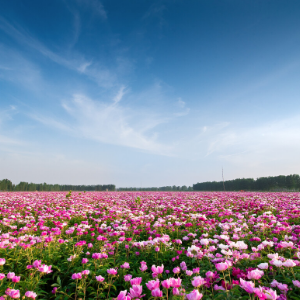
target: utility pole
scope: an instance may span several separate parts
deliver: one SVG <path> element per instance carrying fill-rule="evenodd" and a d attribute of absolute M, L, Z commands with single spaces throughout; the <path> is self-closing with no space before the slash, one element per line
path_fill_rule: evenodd
<path fill-rule="evenodd" d="M 223 166 L 222 168 L 222 172 L 223 186 L 225 192 L 225 190 L 224 178 L 223 173 Z"/>

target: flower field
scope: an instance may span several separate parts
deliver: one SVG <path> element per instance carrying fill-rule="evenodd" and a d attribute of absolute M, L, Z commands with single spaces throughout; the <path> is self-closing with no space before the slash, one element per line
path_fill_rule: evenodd
<path fill-rule="evenodd" d="M 164 192 L 71 192 L 39 192 L 9 193 L 1 192 L 0 200 L 0 299 L 119 299 L 186 299 L 190 300 L 207 299 L 300 299 L 300 193 L 258 193 L 236 192 L 217 193 L 199 192 L 178 193 Z"/>

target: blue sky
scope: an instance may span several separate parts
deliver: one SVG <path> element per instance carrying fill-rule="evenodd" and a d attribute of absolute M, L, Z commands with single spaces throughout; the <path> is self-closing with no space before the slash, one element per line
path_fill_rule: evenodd
<path fill-rule="evenodd" d="M 0 9 L 0 179 L 9 178 L 16 184 L 20 181 L 77 184 L 100 184 L 115 183 L 118 187 L 137 186 L 191 185 L 196 182 L 220 180 L 223 166 L 225 179 L 295 174 L 299 174 L 300 156 L 300 2 L 296 0 L 284 1 L 273 0 L 149 1 L 142 0 L 120 1 L 77 0 L 71 1 L 1 1 Z"/>

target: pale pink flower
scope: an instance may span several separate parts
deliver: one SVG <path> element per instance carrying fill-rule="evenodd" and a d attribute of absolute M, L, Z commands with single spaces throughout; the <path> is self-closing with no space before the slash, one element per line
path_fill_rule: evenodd
<path fill-rule="evenodd" d="M 288 259 L 284 262 L 283 263 L 282 265 L 286 267 L 292 267 L 296 266 L 296 263 L 292 262 L 294 261 L 290 259 Z"/>
<path fill-rule="evenodd" d="M 25 294 L 26 297 L 34 299 L 38 296 L 37 295 L 35 292 L 31 291 L 27 291 Z"/>
<path fill-rule="evenodd" d="M 52 272 L 51 267 L 53 266 L 50 266 L 52 265 L 48 266 L 44 264 L 43 265 L 38 268 L 38 269 L 41 273 L 45 273 L 48 274 Z"/>
<path fill-rule="evenodd" d="M 296 287 L 300 288 L 300 282 L 297 280 L 293 280 L 292 282 Z"/>
<path fill-rule="evenodd" d="M 153 273 L 160 274 L 162 274 L 164 269 L 164 265 L 158 266 L 157 267 L 154 265 L 152 265 L 151 269 Z"/>
<path fill-rule="evenodd" d="M 0 258 L 0 265 L 4 265 L 6 262 L 5 258 Z"/>
<path fill-rule="evenodd" d="M 163 296 L 163 292 L 158 288 L 151 290 L 151 295 L 154 297 L 159 297 L 159 298 Z"/>
<path fill-rule="evenodd" d="M 8 280 L 9 279 L 13 279 L 11 278 L 15 277 L 15 273 L 13 272 L 9 272 L 7 275 Z"/>
<path fill-rule="evenodd" d="M 194 287 L 199 287 L 205 283 L 205 279 L 200 276 L 197 276 L 193 278 L 192 282 L 191 282 Z"/>
<path fill-rule="evenodd" d="M 140 285 L 142 281 L 142 277 L 137 277 L 132 279 L 131 278 L 130 283 L 132 285 Z"/>
<path fill-rule="evenodd" d="M 197 290 L 193 290 L 191 293 L 187 294 L 186 293 L 186 298 L 189 300 L 198 300 L 202 299 L 203 295 L 204 294 L 199 293 L 199 291 Z"/>
<path fill-rule="evenodd" d="M 128 269 L 130 268 L 130 266 L 128 262 L 125 262 L 124 264 L 120 266 L 121 268 Z"/>
<path fill-rule="evenodd" d="M 269 269 L 268 268 L 268 263 L 262 263 L 257 266 L 257 267 L 263 270 Z"/>
<path fill-rule="evenodd" d="M 95 277 L 98 282 L 102 282 L 106 279 L 100 275 L 99 276 L 95 276 Z"/>
<path fill-rule="evenodd" d="M 111 275 L 116 275 L 117 274 L 117 270 L 113 268 L 109 268 L 111 269 L 107 269 L 107 273 Z"/>
<path fill-rule="evenodd" d="M 193 275 L 193 271 L 189 270 L 186 270 L 186 275 L 188 276 L 192 276 Z"/>
<path fill-rule="evenodd" d="M 171 287 L 172 281 L 169 279 L 165 279 L 167 280 L 162 281 L 162 283 L 161 283 L 163 287 L 164 288 L 169 289 Z"/>
<path fill-rule="evenodd" d="M 160 282 L 159 280 L 150 280 L 152 281 L 148 281 L 146 284 L 146 285 L 149 290 L 153 290 L 159 288 Z"/>
<path fill-rule="evenodd" d="M 218 263 L 215 265 L 217 270 L 220 271 L 225 271 L 229 267 L 227 263 L 221 263 L 223 262 L 219 263 Z"/>
<path fill-rule="evenodd" d="M 8 296 L 9 296 L 14 299 L 20 298 L 20 292 L 19 290 L 11 289 L 8 291 Z"/>
<path fill-rule="evenodd" d="M 240 279 L 240 287 L 244 289 L 245 291 L 249 293 L 253 293 L 255 288 L 255 286 L 254 282 L 250 281 L 246 281 L 241 278 Z"/>
<path fill-rule="evenodd" d="M 117 300 L 131 300 L 131 297 L 130 296 L 126 296 L 127 292 L 127 290 L 123 291 L 121 291 L 116 299 Z"/>
<path fill-rule="evenodd" d="M 180 267 L 176 267 L 173 269 L 173 273 L 176 274 L 180 273 Z"/>
<path fill-rule="evenodd" d="M 130 291 L 129 296 L 132 298 L 139 298 L 141 296 L 142 292 L 142 286 L 140 285 L 133 285 L 131 289 L 130 287 Z"/>
<path fill-rule="evenodd" d="M 124 275 L 124 280 L 127 282 L 131 280 L 132 279 L 132 275 L 128 274 L 129 275 Z"/>
<path fill-rule="evenodd" d="M 261 278 L 264 274 L 264 272 L 258 269 L 254 269 L 256 270 L 249 271 L 247 275 L 248 279 L 257 280 Z"/>

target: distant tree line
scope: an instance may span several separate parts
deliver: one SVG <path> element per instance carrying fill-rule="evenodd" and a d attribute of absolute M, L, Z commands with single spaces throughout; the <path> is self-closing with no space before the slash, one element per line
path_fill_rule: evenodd
<path fill-rule="evenodd" d="M 9 180 L 5 179 L 0 181 L 0 190 L 5 191 L 70 191 L 68 190 L 77 191 L 114 191 L 115 189 L 115 185 L 111 184 L 105 185 L 64 185 L 54 184 L 40 183 L 40 184 L 24 182 L 20 182 L 19 184 L 15 185 Z"/>
<path fill-rule="evenodd" d="M 119 191 L 191 191 L 194 189 L 190 186 L 188 187 L 184 185 L 185 186 L 175 186 L 175 185 L 173 186 L 155 187 L 150 187 L 140 188 L 135 187 L 123 188 L 118 188 Z"/>
<path fill-rule="evenodd" d="M 283 175 L 271 177 L 261 177 L 256 179 L 250 178 L 246 178 L 230 180 L 224 182 L 225 190 L 228 191 L 237 191 L 241 190 L 250 191 L 269 191 L 292 190 L 300 190 L 300 176 L 296 174 L 285 176 Z M 214 181 L 212 182 L 205 182 L 193 184 L 193 190 L 198 191 L 220 191 L 224 190 L 223 181 L 218 182 Z"/>

